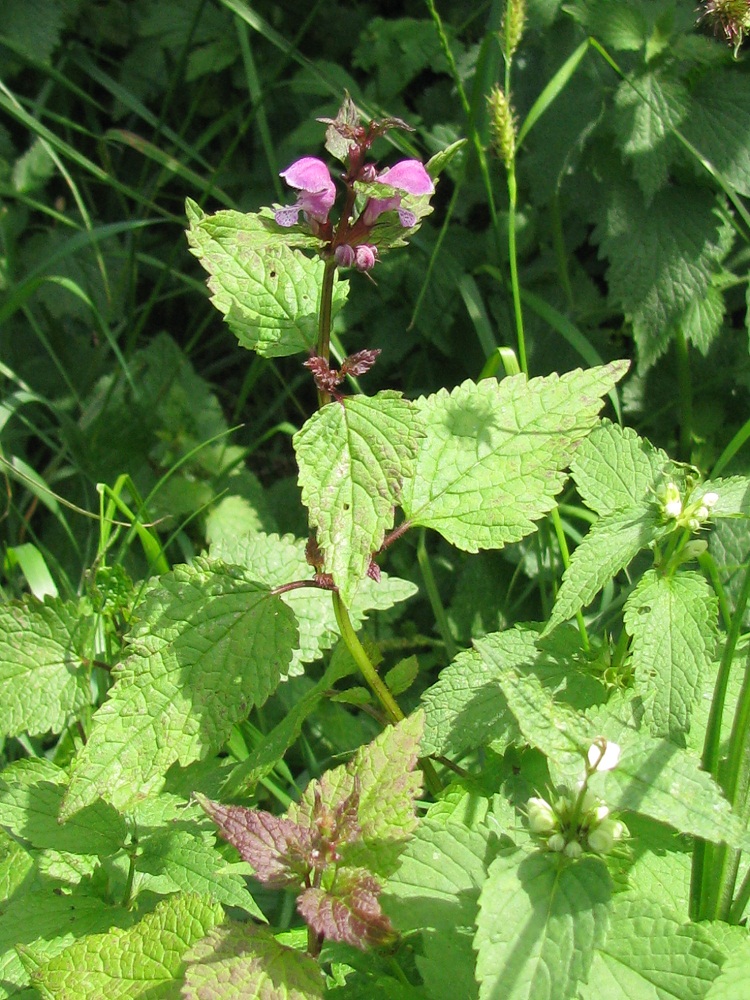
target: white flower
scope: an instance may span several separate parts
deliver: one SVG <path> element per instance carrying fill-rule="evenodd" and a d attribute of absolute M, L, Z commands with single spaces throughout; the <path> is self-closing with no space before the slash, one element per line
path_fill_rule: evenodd
<path fill-rule="evenodd" d="M 572 841 L 564 847 L 564 852 L 569 858 L 574 859 L 580 858 L 584 850 L 578 841 Z"/>
<path fill-rule="evenodd" d="M 566 844 L 564 836 L 560 833 L 554 833 L 547 839 L 547 846 L 550 851 L 561 852 L 565 849 Z"/>
<path fill-rule="evenodd" d="M 710 491 L 703 495 L 702 500 L 703 505 L 709 509 L 715 506 L 718 501 L 719 497 L 718 493 Z"/>
<path fill-rule="evenodd" d="M 529 823 L 529 827 L 532 832 L 537 834 L 550 832 L 555 829 L 556 823 L 556 817 L 552 808 L 548 802 L 542 798 L 536 797 L 531 797 L 527 802 L 526 806 Z"/>
<path fill-rule="evenodd" d="M 683 507 L 679 489 L 674 482 L 669 482 L 664 489 L 663 494 L 663 511 L 666 516 L 672 518 L 678 518 L 682 512 Z"/>
<path fill-rule="evenodd" d="M 606 771 L 611 770 L 618 764 L 621 754 L 621 749 L 619 745 L 612 741 L 608 741 L 604 738 L 600 738 L 593 743 L 588 751 L 587 757 L 590 771 Z"/>
<path fill-rule="evenodd" d="M 607 818 L 595 828 L 589 832 L 587 840 L 590 850 L 600 854 L 607 854 L 612 850 L 616 842 L 621 839 L 626 832 L 626 827 L 621 821 L 610 818 Z"/>

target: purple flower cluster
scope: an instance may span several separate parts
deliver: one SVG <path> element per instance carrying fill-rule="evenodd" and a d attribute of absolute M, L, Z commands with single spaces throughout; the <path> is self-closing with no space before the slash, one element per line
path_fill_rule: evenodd
<path fill-rule="evenodd" d="M 386 194 L 383 198 L 369 197 L 357 220 L 343 219 L 335 233 L 329 221 L 329 213 L 336 199 L 336 186 L 327 165 L 317 157 L 303 157 L 293 163 L 280 174 L 289 186 L 298 191 L 297 200 L 293 205 L 280 208 L 275 211 L 275 220 L 280 226 L 289 227 L 298 224 L 300 212 L 314 233 L 330 239 L 330 245 L 337 263 L 343 267 L 355 267 L 361 271 L 371 271 L 378 258 L 378 248 L 368 238 L 370 230 L 384 212 L 396 210 L 402 227 L 411 228 L 417 223 L 415 213 L 401 206 L 403 195 L 425 195 L 434 193 L 434 184 L 422 163 L 413 159 L 400 161 L 393 166 L 378 172 L 373 164 L 367 163 L 358 168 L 356 177 L 346 176 L 344 180 L 351 193 L 350 200 L 353 204 L 353 181 L 358 180 L 383 184 L 396 192 Z"/>

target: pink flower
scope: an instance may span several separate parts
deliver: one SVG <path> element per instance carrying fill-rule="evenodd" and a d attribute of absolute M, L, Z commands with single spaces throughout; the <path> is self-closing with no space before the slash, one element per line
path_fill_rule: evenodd
<path fill-rule="evenodd" d="M 381 172 L 375 179 L 377 183 L 382 183 L 408 194 L 421 195 L 434 193 L 434 185 L 422 163 L 416 160 L 404 160 Z M 382 213 L 397 208 L 402 226 L 409 228 L 415 225 L 417 220 L 414 213 L 400 207 L 402 198 L 399 194 L 383 199 L 369 198 L 362 215 L 363 222 L 370 227 Z"/>
<path fill-rule="evenodd" d="M 374 266 L 378 255 L 377 246 L 366 244 L 360 244 L 354 248 L 355 258 L 355 263 L 358 270 L 363 271 L 370 271 Z"/>
<path fill-rule="evenodd" d="M 288 185 L 300 192 L 294 205 L 276 210 L 275 219 L 278 224 L 285 227 L 291 227 L 297 223 L 300 211 L 304 212 L 306 216 L 320 223 L 325 223 L 336 196 L 336 189 L 328 168 L 322 160 L 314 157 L 304 157 L 292 163 L 285 171 L 280 173 Z"/>

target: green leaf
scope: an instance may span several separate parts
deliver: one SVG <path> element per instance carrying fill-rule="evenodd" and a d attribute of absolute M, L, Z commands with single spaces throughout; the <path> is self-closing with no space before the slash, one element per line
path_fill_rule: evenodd
<path fill-rule="evenodd" d="M 689 93 L 682 82 L 660 70 L 649 70 L 633 79 L 623 80 L 616 93 L 615 102 L 614 127 L 618 137 L 618 145 L 625 158 L 631 163 L 634 175 L 648 200 L 668 182 L 671 163 L 679 146 L 673 132 L 685 118 L 689 107 Z"/>
<path fill-rule="evenodd" d="M 683 127 L 683 133 L 736 190 L 740 195 L 750 196 L 750 97 L 744 76 L 731 69 L 721 69 L 706 74 L 692 92 L 691 112 Z"/>
<path fill-rule="evenodd" d="M 83 997 L 105 997 L 109 1000 L 128 1000 L 143 997 L 149 1000 L 178 1000 L 179 984 L 185 968 L 185 953 L 224 919 L 221 905 L 194 895 L 178 895 L 165 900 L 133 927 L 125 930 L 114 929 L 104 934 L 92 934 L 74 943 L 44 965 L 34 977 L 34 982 L 51 993 L 58 1000 L 79 1000 Z"/>
<path fill-rule="evenodd" d="M 56 0 L 8 0 L 3 9 L 3 34 L 33 62 L 46 63 L 59 43 L 65 16 L 64 7 Z"/>
<path fill-rule="evenodd" d="M 505 1000 L 539 1000 L 545 998 L 564 1000 L 575 997 L 577 987 L 586 980 L 595 949 L 604 942 L 608 924 L 611 884 L 606 867 L 600 859 L 584 858 L 574 863 L 565 863 L 552 854 L 537 852 L 519 861 L 519 851 L 513 850 L 499 855 L 492 864 L 480 897 L 480 909 L 474 946 L 477 952 L 477 977 L 480 982 L 480 1000 L 501 997 Z"/>
<path fill-rule="evenodd" d="M 686 339 L 696 347 L 705 358 L 711 346 L 721 332 L 726 309 L 726 303 L 723 293 L 714 285 L 710 285 L 703 297 L 695 299 L 688 306 L 678 323 Z"/>
<path fill-rule="evenodd" d="M 197 894 L 223 904 L 243 908 L 260 921 L 266 920 L 246 887 L 245 879 L 240 875 L 222 871 L 228 863 L 210 842 L 185 830 L 165 830 L 144 840 L 137 861 L 137 870 L 162 878 L 163 884 L 159 891 L 166 892 L 180 891 Z"/>
<path fill-rule="evenodd" d="M 202 940 L 196 943 L 185 956 L 187 967 L 181 996 L 186 1000 L 244 1000 L 255 997 L 270 1000 L 316 1000 L 323 997 L 323 975 L 316 961 L 305 953 L 281 944 L 265 929 L 246 924 L 234 924 L 215 928 Z"/>
<path fill-rule="evenodd" d="M 747 984 L 750 979 L 750 942 L 746 938 L 729 956 L 722 966 L 721 971 L 705 995 L 705 1000 L 742 1000 L 747 988 Z"/>
<path fill-rule="evenodd" d="M 325 556 L 325 570 L 332 575 L 347 606 L 351 603 L 368 569 L 371 555 L 380 548 L 386 531 L 393 525 L 395 506 L 400 502 L 402 481 L 411 475 L 421 432 L 417 410 L 413 404 L 401 398 L 399 393 L 384 391 L 371 398 L 359 395 L 328 404 L 314 414 L 294 437 L 293 442 L 299 465 L 299 479 L 304 503 L 309 509 L 310 524 L 317 529 L 318 543 Z"/>
<path fill-rule="evenodd" d="M 402 856 L 398 870 L 389 879 L 383 897 L 383 907 L 399 931 L 431 929 L 448 936 L 458 927 L 472 928 L 475 924 L 479 894 L 487 874 L 487 868 L 496 848 L 486 825 L 482 824 L 472 828 L 453 822 L 444 823 L 427 818 L 422 821 Z"/>
<path fill-rule="evenodd" d="M 27 731 L 31 734 L 62 731 L 69 718 L 90 702 L 90 689 L 88 671 L 84 665 L 92 655 L 93 619 L 74 604 L 51 598 L 42 603 L 30 597 L 22 602 L 0 605 L 0 732 L 6 736 L 14 736 Z"/>
<path fill-rule="evenodd" d="M 666 349 L 669 342 L 669 330 L 694 301 L 705 296 L 712 276 L 726 251 L 724 226 L 716 211 L 716 197 L 709 189 L 671 186 L 658 192 L 647 206 L 641 193 L 633 184 L 621 183 L 611 186 L 609 203 L 594 235 L 609 263 L 607 277 L 611 299 L 623 309 L 626 319 L 632 324 L 639 355 L 639 370 L 644 373 Z"/>
<path fill-rule="evenodd" d="M 660 513 L 655 503 L 642 503 L 623 511 L 617 511 L 596 521 L 573 553 L 545 630 L 545 634 L 572 617 L 582 608 L 591 603 L 599 591 L 633 560 L 636 555 L 663 532 Z"/>
<path fill-rule="evenodd" d="M 743 476 L 736 476 L 725 479 L 708 480 L 701 484 L 698 495 L 702 496 L 707 492 L 715 492 L 719 495 L 716 503 L 711 509 L 710 514 L 711 518 L 750 516 L 750 478 Z"/>
<path fill-rule="evenodd" d="M 624 614 L 625 627 L 632 638 L 631 659 L 635 679 L 634 690 L 641 697 L 645 711 L 645 720 L 654 736 L 675 739 L 689 730 L 691 710 L 699 694 L 716 646 L 718 601 L 705 578 L 695 572 L 682 572 L 667 578 L 652 570 L 642 577 L 626 604 Z"/>
<path fill-rule="evenodd" d="M 449 393 L 445 390 L 417 401 L 427 435 L 421 446 L 414 474 L 403 485 L 403 508 L 410 522 L 435 529 L 454 545 L 471 553 L 483 548 L 499 548 L 533 531 L 535 521 L 552 508 L 565 479 L 564 471 L 581 439 L 592 429 L 602 404 L 601 398 L 628 370 L 624 361 L 599 368 L 528 380 L 522 375 L 508 377 L 498 384 L 492 379 L 464 383 Z"/>
<path fill-rule="evenodd" d="M 34 861 L 31 855 L 24 847 L 3 831 L 0 831 L 0 904 L 5 904 L 22 886 L 27 877 L 32 873 L 34 866 Z"/>
<path fill-rule="evenodd" d="M 571 464 L 571 471 L 579 494 L 588 507 L 600 515 L 605 515 L 635 507 L 640 508 L 644 501 L 653 500 L 653 491 L 662 478 L 662 472 L 670 463 L 668 455 L 637 434 L 632 428 L 624 427 L 604 419 L 580 445 Z"/>
<path fill-rule="evenodd" d="M 252 578 L 272 589 L 294 581 L 310 579 L 311 569 L 305 555 L 306 541 L 289 535 L 266 534 L 259 532 L 232 539 L 223 539 L 211 547 L 211 556 L 228 563 L 245 567 Z M 294 651 L 288 674 L 292 676 L 303 673 L 303 664 L 313 662 L 326 650 L 331 648 L 338 639 L 339 633 L 330 593 L 315 588 L 302 588 L 281 594 L 281 599 L 294 611 L 299 631 L 299 646 Z M 386 610 L 396 603 L 412 596 L 418 588 L 408 582 L 382 573 L 379 583 L 367 577 L 362 582 L 349 610 L 354 627 L 358 628 L 367 617 L 365 612 L 371 609 Z"/>
<path fill-rule="evenodd" d="M 649 34 L 649 26 L 647 16 L 647 8 L 637 0 L 621 0 L 615 6 L 607 0 L 577 0 L 566 6 L 566 10 L 587 32 L 595 37 L 605 45 L 616 50 L 637 51 L 645 45 Z"/>
<path fill-rule="evenodd" d="M 43 758 L 13 762 L 0 775 L 0 824 L 8 829 L 16 836 L 38 849 L 48 848 L 73 854 L 107 856 L 117 853 L 126 843 L 128 830 L 125 821 L 112 807 L 101 801 L 93 802 L 62 827 L 57 821 L 68 780 L 65 772 Z"/>
<path fill-rule="evenodd" d="M 297 637 L 293 613 L 264 587 L 247 579 L 243 570 L 197 559 L 189 566 L 179 566 L 154 583 L 138 612 L 139 620 L 128 636 L 130 656 L 112 672 L 115 680 L 107 701 L 96 713 L 90 738 L 73 765 L 71 781 L 61 814 L 64 820 L 102 795 L 119 809 L 159 787 L 167 768 L 176 760 L 183 766 L 221 748 L 236 721 L 245 718 L 253 705 L 262 705 L 286 672 Z"/>
<path fill-rule="evenodd" d="M 361 840 L 340 850 L 345 863 L 360 866 L 387 878 L 395 869 L 398 859 L 417 824 L 414 803 L 422 782 L 422 773 L 416 767 L 424 722 L 423 712 L 417 712 L 395 725 L 387 727 L 375 740 L 358 750 L 349 765 L 341 765 L 326 772 L 320 779 L 310 782 L 298 802 L 292 804 L 287 813 L 288 820 L 301 826 L 312 828 L 316 811 L 316 795 L 323 802 L 328 810 L 335 811 L 357 790 L 359 801 L 356 821 L 361 829 Z"/>
<path fill-rule="evenodd" d="M 606 941 L 599 947 L 590 971 L 587 985 L 580 989 L 583 1000 L 666 1000 L 700 1000 L 719 973 L 723 957 L 701 925 L 679 921 L 664 907 L 649 900 L 622 896 L 614 899 L 610 919 L 610 926 Z"/>
<path fill-rule="evenodd" d="M 210 276 L 208 282 L 212 302 L 225 317 L 241 345 L 268 357 L 283 356 L 311 350 L 317 339 L 319 296 L 325 265 L 321 257 L 309 258 L 290 244 L 320 246 L 319 239 L 278 227 L 271 219 L 225 210 L 207 218 L 192 202 L 188 207 L 190 226 L 188 238 L 192 250 Z M 332 315 L 336 315 L 345 303 L 349 283 L 335 279 L 333 288 Z"/>

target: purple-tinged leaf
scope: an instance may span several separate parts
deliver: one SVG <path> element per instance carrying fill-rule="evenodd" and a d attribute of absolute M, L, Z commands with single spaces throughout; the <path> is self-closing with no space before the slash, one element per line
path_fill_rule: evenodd
<path fill-rule="evenodd" d="M 261 810 L 255 810 L 239 806 L 226 806 L 208 799 L 202 795 L 196 794 L 196 798 L 202 807 L 217 825 L 223 837 L 237 848 L 242 858 L 253 866 L 257 879 L 270 888 L 281 888 L 300 885 L 312 867 L 313 845 L 312 831 L 289 820 Z"/>
<path fill-rule="evenodd" d="M 381 945 L 392 939 L 395 934 L 389 919 L 381 910 L 378 896 L 381 889 L 379 882 L 368 873 L 359 869 L 343 869 L 337 875 L 334 889 L 311 888 L 304 890 L 297 900 L 297 910 L 314 931 L 328 940 L 342 942 L 364 949 L 370 946 Z"/>

